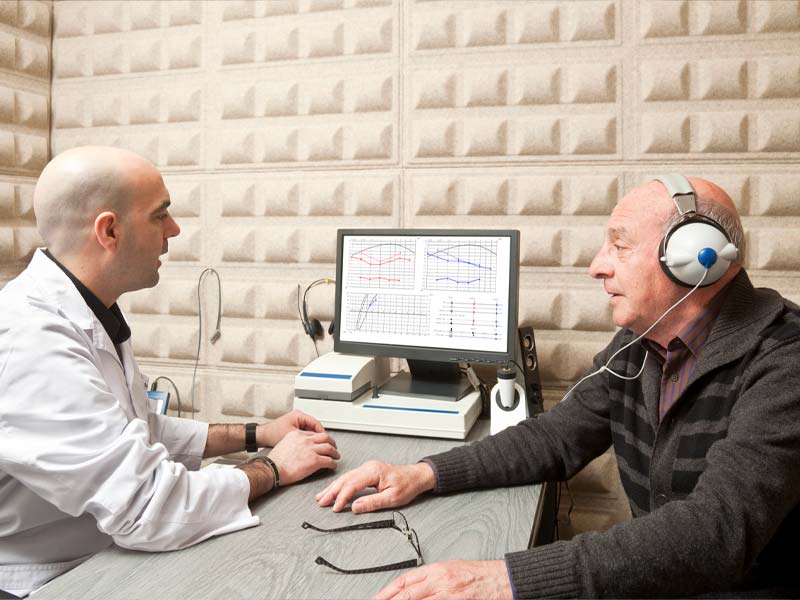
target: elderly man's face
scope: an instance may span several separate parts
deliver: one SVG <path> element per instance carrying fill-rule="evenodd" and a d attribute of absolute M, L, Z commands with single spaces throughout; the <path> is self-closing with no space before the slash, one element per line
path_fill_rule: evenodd
<path fill-rule="evenodd" d="M 591 263 L 589 271 L 592 277 L 603 280 L 605 290 L 610 296 L 614 324 L 641 334 L 661 316 L 680 296 L 679 288 L 669 281 L 659 265 L 658 248 L 662 235 L 664 219 L 669 215 L 670 204 L 652 194 L 648 188 L 638 188 L 623 198 L 614 209 L 608 222 L 603 245 Z"/>

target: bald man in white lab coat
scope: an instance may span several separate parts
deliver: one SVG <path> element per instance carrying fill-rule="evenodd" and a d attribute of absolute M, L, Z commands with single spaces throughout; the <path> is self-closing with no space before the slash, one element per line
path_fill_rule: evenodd
<path fill-rule="evenodd" d="M 334 442 L 315 419 L 296 411 L 256 428 L 248 446 L 272 447 L 272 451 L 238 468 L 198 471 L 201 459 L 245 449 L 245 425 L 214 425 L 152 413 L 148 409 L 144 380 L 133 356 L 128 325 L 116 302 L 123 293 L 157 285 L 161 256 L 180 229 L 169 213 L 170 196 L 156 167 L 138 155 L 114 148 L 86 147 L 66 151 L 47 164 L 33 193 L 37 227 L 48 249 L 38 249 L 24 272 L 0 290 L 0 583 L 0 597 L 23 596 L 111 544 L 152 552 L 179 549 L 215 536 L 259 524 L 247 502 L 281 485 L 297 482 L 321 468 L 335 468 L 339 456 Z"/>

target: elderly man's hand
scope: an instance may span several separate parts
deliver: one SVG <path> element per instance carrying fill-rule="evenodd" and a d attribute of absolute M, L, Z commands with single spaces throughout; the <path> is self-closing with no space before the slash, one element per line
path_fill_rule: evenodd
<path fill-rule="evenodd" d="M 505 562 L 501 560 L 487 561 L 473 561 L 453 560 L 420 567 L 396 578 L 387 586 L 374 596 L 374 600 L 407 600 L 440 599 L 512 600 L 512 592 Z"/>
<path fill-rule="evenodd" d="M 346 473 L 338 478 L 315 496 L 319 506 L 327 506 L 333 503 L 333 511 L 338 512 L 344 509 L 352 497 L 359 492 L 369 487 L 376 487 L 377 493 L 359 498 L 353 502 L 351 509 L 354 513 L 367 512 L 406 505 L 423 492 L 434 488 L 434 471 L 426 462 L 407 465 L 393 465 L 377 461 L 370 461 Z"/>
<path fill-rule="evenodd" d="M 274 447 L 283 439 L 285 435 L 291 431 L 297 430 L 323 433 L 326 431 L 323 426 L 317 419 L 298 410 L 294 410 L 268 423 L 259 425 L 257 429 L 257 445 L 260 447 Z"/>

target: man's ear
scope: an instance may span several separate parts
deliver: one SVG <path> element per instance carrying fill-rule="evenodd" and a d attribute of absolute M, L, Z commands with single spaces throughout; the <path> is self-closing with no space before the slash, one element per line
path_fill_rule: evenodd
<path fill-rule="evenodd" d="M 105 249 L 110 251 L 115 250 L 119 242 L 120 226 L 120 222 L 115 213 L 108 211 L 100 213 L 96 218 L 94 224 L 94 231 L 96 238 L 101 246 Z"/>

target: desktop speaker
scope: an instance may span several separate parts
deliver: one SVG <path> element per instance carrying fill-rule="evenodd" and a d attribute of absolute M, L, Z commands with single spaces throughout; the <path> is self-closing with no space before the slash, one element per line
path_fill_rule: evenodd
<path fill-rule="evenodd" d="M 535 341 L 534 332 L 532 327 L 526 326 L 518 328 L 519 342 L 519 356 L 518 361 L 523 370 L 525 395 L 528 406 L 528 414 L 532 416 L 543 412 L 543 402 L 542 389 L 538 365 L 538 360 Z"/>

